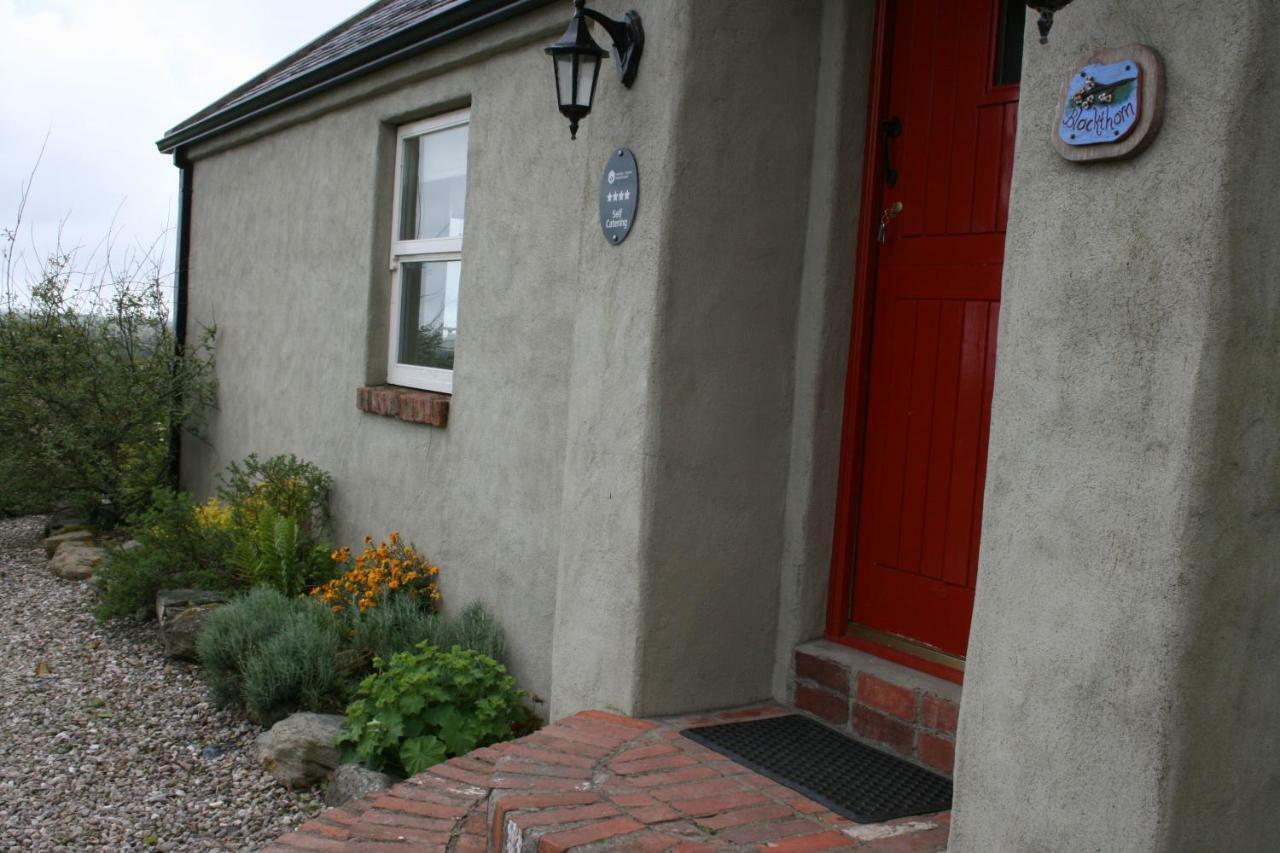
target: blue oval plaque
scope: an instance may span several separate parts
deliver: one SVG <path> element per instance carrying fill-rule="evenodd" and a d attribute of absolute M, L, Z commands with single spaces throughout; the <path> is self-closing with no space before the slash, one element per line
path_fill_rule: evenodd
<path fill-rule="evenodd" d="M 615 149 L 603 172 L 600 185 L 599 210 L 601 227 L 605 237 L 610 243 L 617 245 L 625 240 L 634 224 L 638 201 L 638 170 L 634 154 L 627 148 Z"/>

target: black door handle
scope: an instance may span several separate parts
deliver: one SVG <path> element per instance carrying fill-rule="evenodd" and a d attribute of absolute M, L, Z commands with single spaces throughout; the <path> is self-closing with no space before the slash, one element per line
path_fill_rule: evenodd
<path fill-rule="evenodd" d="M 898 171 L 892 167 L 890 148 L 890 141 L 902 135 L 903 127 L 899 117 L 895 116 L 888 119 L 882 120 L 881 129 L 883 136 L 882 146 L 884 162 L 884 173 L 886 185 L 891 188 L 895 186 L 899 176 Z"/>

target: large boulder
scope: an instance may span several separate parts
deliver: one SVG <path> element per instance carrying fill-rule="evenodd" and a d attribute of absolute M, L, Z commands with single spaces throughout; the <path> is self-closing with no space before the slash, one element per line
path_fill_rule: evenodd
<path fill-rule="evenodd" d="M 389 788 L 396 780 L 387 774 L 368 769 L 358 764 L 342 764 L 334 773 L 324 793 L 324 803 L 328 806 L 338 806 L 355 799 Z"/>
<path fill-rule="evenodd" d="M 340 754 L 336 741 L 345 718 L 341 715 L 335 715 L 304 712 L 294 714 L 279 722 L 257 739 L 258 756 L 264 768 L 283 785 L 290 788 L 306 787 L 323 781 L 339 766 Z"/>
<path fill-rule="evenodd" d="M 47 558 L 52 558 L 61 545 L 70 544 L 92 545 L 94 538 L 92 532 L 86 529 L 79 529 L 46 537 L 43 542 Z"/>
<path fill-rule="evenodd" d="M 72 542 L 61 544 L 48 564 L 51 573 L 60 578 L 71 580 L 86 580 L 92 577 L 94 573 L 105 557 L 105 550 L 95 546 Z"/>
<path fill-rule="evenodd" d="M 206 617 L 211 612 L 226 603 L 228 597 L 221 593 L 191 589 L 161 590 L 156 598 L 156 613 L 161 639 L 165 653 L 168 657 L 190 660 L 197 660 L 196 640 Z"/>

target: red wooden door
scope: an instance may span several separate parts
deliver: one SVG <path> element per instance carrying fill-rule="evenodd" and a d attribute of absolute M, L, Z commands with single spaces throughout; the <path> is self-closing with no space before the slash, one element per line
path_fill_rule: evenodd
<path fill-rule="evenodd" d="M 898 120 L 882 142 L 889 155 L 876 171 L 883 209 L 901 203 L 901 213 L 885 225 L 882 242 L 870 243 L 877 256 L 860 487 L 855 515 L 851 622 L 864 628 L 907 639 L 955 657 L 965 656 L 975 585 L 1004 245 L 1018 91 L 1023 3 L 1016 0 L 889 0 L 887 90 L 880 103 L 876 127 Z M 887 169 L 898 172 L 891 187 Z"/>

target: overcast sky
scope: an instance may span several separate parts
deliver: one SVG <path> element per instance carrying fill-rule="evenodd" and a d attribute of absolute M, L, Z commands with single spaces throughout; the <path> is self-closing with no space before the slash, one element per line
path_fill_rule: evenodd
<path fill-rule="evenodd" d="M 29 257 L 32 238 L 42 251 L 48 251 L 64 219 L 63 244 L 92 248 L 108 231 L 114 216 L 120 246 L 152 243 L 168 227 L 165 244 L 171 265 L 176 208 L 177 171 L 154 144 L 164 131 L 368 4 L 366 0 L 0 0 L 0 225 L 12 226 L 21 186 L 35 162 L 47 133 L 48 140 L 26 211 L 21 241 Z"/>

